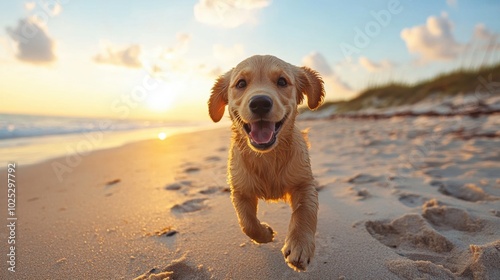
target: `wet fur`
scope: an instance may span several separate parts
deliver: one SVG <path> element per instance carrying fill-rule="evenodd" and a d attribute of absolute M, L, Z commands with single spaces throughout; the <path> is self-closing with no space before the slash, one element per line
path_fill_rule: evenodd
<path fill-rule="evenodd" d="M 215 123 L 221 119 L 227 105 L 232 122 L 232 135 L 228 166 L 228 181 L 231 187 L 231 197 L 243 232 L 256 242 L 263 243 L 272 242 L 275 232 L 266 224 L 260 222 L 256 215 L 258 199 L 271 200 L 283 200 L 289 203 L 293 210 L 284 246 L 282 252 L 288 265 L 296 270 L 305 270 L 314 255 L 318 205 L 318 196 L 311 168 L 308 152 L 307 134 L 300 131 L 295 125 L 295 118 L 297 114 L 297 107 L 307 95 L 308 105 L 311 109 L 315 109 L 322 103 L 324 96 L 323 82 L 317 72 L 305 67 L 294 66 L 273 56 L 254 56 L 245 60 L 216 80 L 208 103 L 210 116 Z M 276 144 L 266 151 L 260 151 L 253 148 L 242 125 L 258 118 L 249 109 L 248 103 L 251 97 L 256 95 L 267 95 L 273 100 L 273 108 L 266 119 L 277 122 L 286 117 L 285 121 L 278 134 Z M 243 90 L 236 88 L 235 84 L 242 78 L 248 81 L 248 86 Z M 289 85 L 285 87 L 276 86 L 276 79 L 285 76 Z"/>

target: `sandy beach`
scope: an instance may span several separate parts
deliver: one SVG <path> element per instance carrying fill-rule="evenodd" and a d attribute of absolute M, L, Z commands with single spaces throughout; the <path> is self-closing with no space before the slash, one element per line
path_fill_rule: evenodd
<path fill-rule="evenodd" d="M 0 20 L 0 219 L 0 280 L 177 280 L 216 279 L 421 280 L 425 279 L 500 280 L 500 1 L 342 1 L 203 0 L 185 1 L 22 1 L 1 1 Z M 255 198 L 285 199 L 291 202 L 259 200 L 256 219 Z"/>
<path fill-rule="evenodd" d="M 348 119 L 300 121 L 299 128 L 310 128 L 311 156 L 313 172 L 320 185 L 319 196 L 320 204 L 315 258 L 305 273 L 297 273 L 286 265 L 280 251 L 285 237 L 291 210 L 285 203 L 259 203 L 259 218 L 270 224 L 277 233 L 274 242 L 267 244 L 254 244 L 239 228 L 226 181 L 226 165 L 230 133 L 228 128 L 172 136 L 164 140 L 148 140 L 90 153 L 74 166 L 67 166 L 67 157 L 50 160 L 40 164 L 16 167 L 16 187 L 15 272 L 9 272 L 6 267 L 8 230 L 2 229 L 2 279 L 355 279 L 500 279 L 500 118 L 498 114 L 476 117 L 399 117 L 377 120 L 354 120 Z M 68 167 L 62 176 L 55 175 L 54 166 Z M 2 185 L 8 180 L 5 168 L 0 173 Z M 1 208 L 6 218 L 6 199 L 1 200 Z"/>

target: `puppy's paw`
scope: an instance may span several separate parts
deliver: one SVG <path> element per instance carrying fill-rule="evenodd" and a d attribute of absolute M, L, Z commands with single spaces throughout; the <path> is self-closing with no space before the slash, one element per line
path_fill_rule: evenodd
<path fill-rule="evenodd" d="M 283 254 L 286 262 L 288 266 L 297 271 L 305 271 L 310 262 L 314 256 L 315 244 L 314 236 L 312 237 L 303 236 L 301 237 L 294 237 L 293 235 L 289 235 L 286 239 L 285 244 L 282 249 Z"/>
<path fill-rule="evenodd" d="M 275 233 L 271 227 L 269 225 L 265 223 L 261 223 L 261 234 L 259 240 L 254 239 L 256 242 L 261 243 L 267 243 L 273 241 Z"/>
<path fill-rule="evenodd" d="M 265 223 L 261 223 L 259 228 L 251 230 L 252 231 L 244 230 L 244 231 L 251 239 L 257 243 L 267 243 L 273 241 L 273 240 L 275 233 L 270 226 Z"/>

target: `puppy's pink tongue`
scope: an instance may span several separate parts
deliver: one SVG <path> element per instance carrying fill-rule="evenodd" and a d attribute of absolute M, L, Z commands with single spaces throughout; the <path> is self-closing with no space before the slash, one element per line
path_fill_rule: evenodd
<path fill-rule="evenodd" d="M 271 141 L 274 131 L 275 124 L 271 122 L 265 121 L 260 121 L 258 122 L 250 123 L 250 127 L 251 129 L 249 134 L 252 140 L 257 144 L 265 144 Z"/>

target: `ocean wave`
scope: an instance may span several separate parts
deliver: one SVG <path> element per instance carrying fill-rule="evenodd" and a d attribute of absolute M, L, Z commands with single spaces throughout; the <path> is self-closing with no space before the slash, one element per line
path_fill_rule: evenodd
<path fill-rule="evenodd" d="M 8 139 L 57 135 L 75 134 L 99 131 L 124 131 L 160 127 L 178 127 L 186 124 L 159 121 L 127 120 L 105 119 L 84 118 L 64 117 L 22 115 L 0 114 L 0 140 L 4 139 Z"/>

